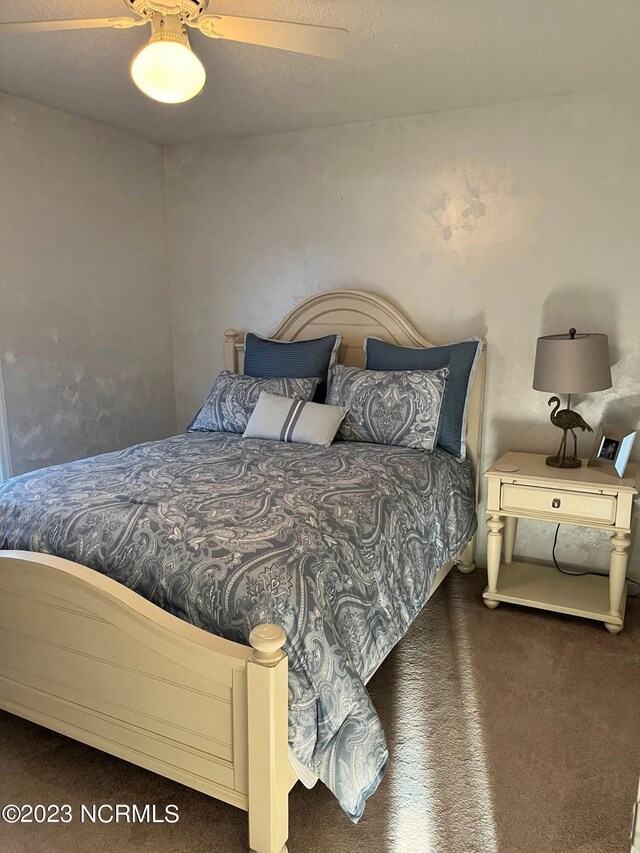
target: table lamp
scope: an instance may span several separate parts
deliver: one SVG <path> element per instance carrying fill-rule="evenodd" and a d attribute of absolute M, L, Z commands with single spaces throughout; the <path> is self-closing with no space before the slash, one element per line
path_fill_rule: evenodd
<path fill-rule="evenodd" d="M 533 384 L 535 390 L 564 394 L 568 396 L 567 406 L 562 410 L 559 396 L 549 398 L 548 405 L 555 404 L 550 417 L 552 423 L 564 432 L 557 454 L 546 458 L 546 465 L 561 468 L 580 468 L 581 461 L 577 454 L 577 440 L 575 429 L 592 432 L 591 428 L 577 412 L 571 410 L 571 395 L 581 394 L 608 389 L 612 386 L 607 335 L 591 333 L 577 333 L 575 328 L 571 328 L 568 334 L 552 335 L 537 338 L 537 344 Z M 573 455 L 567 455 L 567 432 L 573 435 Z"/>

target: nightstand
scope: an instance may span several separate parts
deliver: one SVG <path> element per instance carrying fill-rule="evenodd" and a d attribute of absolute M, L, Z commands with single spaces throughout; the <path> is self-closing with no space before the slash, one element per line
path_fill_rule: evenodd
<path fill-rule="evenodd" d="M 487 607 L 494 608 L 502 601 L 603 621 L 611 633 L 622 631 L 626 598 L 626 576 L 633 504 L 637 492 L 638 467 L 629 463 L 623 479 L 612 476 L 585 465 L 578 469 L 560 469 L 547 466 L 544 455 L 508 452 L 484 473 L 488 483 L 487 522 L 489 528 L 487 554 L 488 585 L 482 596 Z M 612 549 L 609 564 L 609 576 L 570 576 L 559 572 L 553 567 L 513 562 L 518 517 L 607 530 L 611 532 Z M 518 469 L 514 471 L 498 470 L 508 467 Z"/>

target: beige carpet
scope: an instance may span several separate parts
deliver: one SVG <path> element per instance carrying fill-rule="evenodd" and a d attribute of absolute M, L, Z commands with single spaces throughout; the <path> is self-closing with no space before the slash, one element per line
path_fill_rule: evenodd
<path fill-rule="evenodd" d="M 290 853 L 599 853 L 628 852 L 631 812 L 640 773 L 640 602 L 629 602 L 626 629 L 613 637 L 596 623 L 503 605 L 489 612 L 479 600 L 486 577 L 480 570 L 470 577 L 452 573 L 403 641 L 372 680 L 370 690 L 390 740 L 391 758 L 387 775 L 358 826 L 351 825 L 328 792 L 320 785 L 310 792 L 298 785 L 291 794 Z M 178 804 L 179 824 L 31 826 L 0 824 L 0 851 L 110 851 L 172 851 L 222 853 L 248 850 L 245 814 L 150 773 L 11 716 L 0 712 L 0 803 L 62 803 L 155 803 L 161 813 L 168 802 Z"/>

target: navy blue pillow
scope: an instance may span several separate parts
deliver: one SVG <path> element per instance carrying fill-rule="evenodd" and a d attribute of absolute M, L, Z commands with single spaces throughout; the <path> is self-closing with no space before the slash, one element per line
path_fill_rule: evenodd
<path fill-rule="evenodd" d="M 473 372 L 483 344 L 479 337 L 444 346 L 427 348 L 414 348 L 397 346 L 374 338 L 367 338 L 364 343 L 366 358 L 366 368 L 370 370 L 433 370 L 449 365 L 449 375 L 446 385 L 438 429 L 437 444 L 458 458 L 466 458 L 466 444 L 465 440 L 467 397 Z"/>
<path fill-rule="evenodd" d="M 290 342 L 268 339 L 249 332 L 245 338 L 244 374 L 257 378 L 298 378 L 317 377 L 321 379 L 314 400 L 324 402 L 326 395 L 326 387 L 328 368 L 335 362 L 341 338 L 334 334 L 315 339 Z"/>

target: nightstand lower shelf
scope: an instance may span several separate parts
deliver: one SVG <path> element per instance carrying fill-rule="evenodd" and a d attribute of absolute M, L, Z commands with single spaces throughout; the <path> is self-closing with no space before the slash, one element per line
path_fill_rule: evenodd
<path fill-rule="evenodd" d="M 607 623 L 613 627 L 617 626 L 621 629 L 624 622 L 624 612 L 626 600 L 626 583 L 622 597 L 620 617 L 611 615 L 609 611 L 609 580 L 607 576 L 584 575 L 572 576 L 558 572 L 554 567 L 517 562 L 507 564 L 501 562 L 497 591 L 493 593 L 485 590 L 482 597 L 489 606 L 497 606 L 500 601 L 582 617 Z"/>

